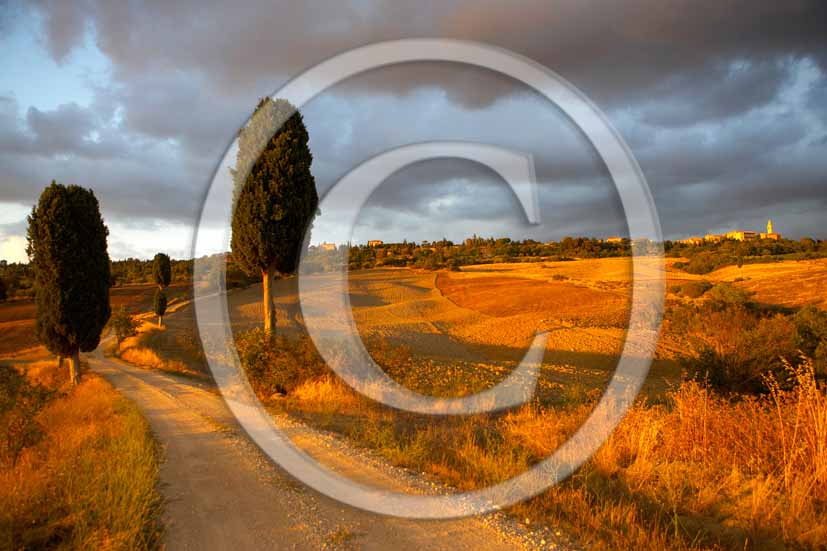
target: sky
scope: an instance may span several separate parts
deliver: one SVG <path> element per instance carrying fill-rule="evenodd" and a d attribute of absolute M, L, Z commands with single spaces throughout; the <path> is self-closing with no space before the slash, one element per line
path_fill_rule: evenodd
<path fill-rule="evenodd" d="M 110 2 L 102 0 L 11 2 L 0 5 L 0 259 L 25 261 L 26 216 L 50 180 L 92 188 L 101 202 L 112 258 L 149 257 L 163 251 L 177 258 L 189 257 L 200 208 L 224 152 L 257 103 L 312 66 L 349 49 L 384 40 L 425 37 L 470 40 L 505 48 L 541 63 L 572 83 L 603 111 L 631 149 L 652 191 L 665 239 L 740 229 L 762 231 L 769 217 L 784 236 L 827 238 L 827 3 L 820 0 L 725 0 L 700 4 L 681 0 L 631 0 L 607 3 L 588 0 L 501 2 L 482 0 L 414 2 L 368 0 L 319 2 Z M 543 223 L 529 226 L 513 193 L 491 169 L 463 159 L 434 159 L 406 167 L 383 182 L 360 212 L 353 240 L 459 240 L 472 234 L 549 240 L 571 235 L 609 236 L 627 233 L 622 205 L 602 161 L 579 129 L 554 105 L 522 83 L 484 69 L 452 63 L 396 64 L 356 76 L 328 89 L 302 107 L 314 159 L 312 169 L 321 196 L 357 165 L 394 147 L 430 140 L 472 140 L 530 154 L 535 164 Z M 335 232 L 342 216 L 333 210 L 315 220 L 313 242 Z M 227 238 L 222 220 L 205 220 L 206 231 Z M 222 166 L 217 177 L 229 178 Z"/>

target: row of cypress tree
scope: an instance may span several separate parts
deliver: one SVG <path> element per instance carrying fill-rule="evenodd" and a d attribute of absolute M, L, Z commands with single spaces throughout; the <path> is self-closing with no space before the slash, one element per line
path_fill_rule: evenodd
<path fill-rule="evenodd" d="M 272 279 L 277 275 L 295 272 L 308 229 L 318 209 L 318 197 L 310 167 L 312 160 L 308 133 L 301 115 L 288 101 L 264 98 L 259 103 L 249 121 L 240 131 L 236 166 L 232 171 L 234 183 L 231 251 L 241 267 L 250 275 L 262 275 L 264 326 L 269 335 L 275 330 L 275 311 L 272 298 Z M 98 346 L 102 331 L 110 317 L 110 261 L 107 248 L 108 229 L 104 223 L 94 191 L 75 185 L 62 185 L 53 181 L 43 192 L 28 219 L 27 250 L 34 274 L 37 312 L 36 330 L 39 340 L 62 361 L 70 358 L 70 380 L 75 385 L 79 380 L 80 366 L 79 353 L 92 351 Z M 166 289 L 171 281 L 170 258 L 159 252 L 153 260 L 153 273 L 157 288 L 153 309 L 162 325 L 167 305 Z"/>

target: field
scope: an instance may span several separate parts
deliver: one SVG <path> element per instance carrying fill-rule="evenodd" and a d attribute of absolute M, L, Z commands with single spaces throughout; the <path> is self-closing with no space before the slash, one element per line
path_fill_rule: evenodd
<path fill-rule="evenodd" d="M 156 488 L 158 455 L 147 424 L 137 409 L 123 398 L 105 380 L 86 372 L 80 385 L 73 389 L 68 388 L 66 371 L 57 371 L 56 361 L 37 348 L 0 367 L 0 392 L 4 400 L 0 414 L 4 423 L 0 478 L 0 549 L 156 549 L 159 545 L 160 497 Z M 9 367 L 22 373 L 33 389 L 44 389 L 45 395 L 11 385 Z M 15 445 L 24 441 L 27 446 L 10 454 L 7 444 Z"/>
<path fill-rule="evenodd" d="M 630 300 L 630 260 L 612 259 L 464 267 L 462 271 L 367 270 L 350 273 L 351 300 L 357 327 L 375 359 L 407 387 L 434 395 L 459 395 L 495 385 L 516 364 L 538 328 L 550 331 L 537 398 L 529 405 L 504 415 L 437 418 L 394 412 L 362 398 L 332 378 L 312 379 L 269 406 L 312 424 L 342 434 L 399 464 L 461 489 L 477 488 L 516 475 L 553 451 L 586 418 L 616 363 L 623 343 Z M 509 511 L 527 522 L 564 527 L 589 547 L 636 549 L 775 549 L 787 547 L 817 547 L 827 540 L 827 520 L 819 504 L 827 495 L 827 402 L 806 367 L 796 373 L 797 387 L 731 403 L 698 383 L 681 381 L 681 340 L 667 331 L 662 335 L 642 399 L 598 453 L 566 483 Z M 827 275 L 827 260 L 726 268 L 699 278 L 667 267 L 667 289 L 698 279 L 729 283 L 753 292 L 756 302 L 792 307 L 825 303 L 821 283 Z M 236 332 L 259 325 L 261 317 L 258 285 L 229 295 L 231 318 Z M 281 334 L 300 334 L 300 316 L 293 278 L 277 282 L 278 327 Z M 680 303 L 691 300 L 669 293 L 669 301 Z"/>
<path fill-rule="evenodd" d="M 35 333 L 36 306 L 32 299 L 6 301 L 0 304 L 0 357 L 19 353 L 23 351 L 34 349 L 38 344 Z M 124 307 L 131 313 L 145 312 L 151 309 L 156 285 L 131 285 L 112 288 L 110 292 L 110 303 L 113 310 L 120 307 Z M 170 287 L 167 293 L 170 301 L 185 297 L 188 293 L 188 286 L 180 282 Z"/>
<path fill-rule="evenodd" d="M 625 339 L 631 291 L 629 258 L 469 266 L 458 272 L 381 268 L 350 273 L 351 301 L 357 328 L 375 359 L 400 383 L 426 394 L 454 397 L 493 386 L 511 372 L 538 329 L 550 332 L 536 398 L 523 407 L 502 414 L 436 418 L 396 412 L 361 397 L 330 376 L 312 376 L 281 397 L 265 395 L 267 406 L 320 428 L 336 432 L 400 465 L 458 489 L 478 488 L 518 474 L 556 449 L 585 420 L 613 371 Z M 508 511 L 527 523 L 560 527 L 589 547 L 609 549 L 749 549 L 818 548 L 827 540 L 827 519 L 822 505 L 827 501 L 827 399 L 814 383 L 812 365 L 800 366 L 787 386 L 760 397 L 726 398 L 695 382 L 683 380 L 680 360 L 684 344 L 680 336 L 664 330 L 641 399 L 598 453 L 565 483 Z M 827 259 L 727 267 L 700 277 L 666 266 L 669 304 L 694 304 L 693 300 L 673 291 L 691 281 L 726 282 L 750 292 L 758 303 L 791 309 L 813 304 L 824 309 Z M 147 316 L 139 335 L 123 343 L 118 353 L 128 361 L 153 368 L 207 376 L 192 305 L 180 300 L 161 328 Z M 276 281 L 277 332 L 295 343 L 304 333 L 294 277 Z M 260 284 L 227 293 L 231 324 L 237 337 L 261 324 Z M 304 348 L 295 355 L 313 361 Z"/>

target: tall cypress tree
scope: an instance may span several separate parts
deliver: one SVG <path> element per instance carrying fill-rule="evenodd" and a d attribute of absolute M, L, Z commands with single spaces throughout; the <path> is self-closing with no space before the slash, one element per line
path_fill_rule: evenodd
<path fill-rule="evenodd" d="M 160 290 L 161 289 L 168 287 L 171 281 L 171 265 L 169 256 L 163 253 L 157 253 L 153 260 L 153 277 Z"/>
<path fill-rule="evenodd" d="M 250 275 L 261 275 L 263 284 L 264 330 L 271 334 L 275 327 L 275 311 L 272 299 L 272 280 L 275 274 L 295 272 L 303 245 L 303 239 L 317 211 L 318 197 L 311 169 L 312 157 L 308 144 L 309 137 L 301 115 L 290 103 L 283 99 L 273 100 L 269 97 L 261 100 L 247 125 L 240 130 L 236 167 L 232 172 L 234 180 L 234 203 L 231 246 L 234 260 Z"/>
<path fill-rule="evenodd" d="M 163 317 L 166 311 L 167 305 L 167 298 L 165 294 L 161 289 L 157 289 L 154 299 L 153 308 L 154 313 L 158 316 L 158 323 L 159 327 L 163 327 Z"/>
<path fill-rule="evenodd" d="M 70 378 L 73 384 L 79 383 L 79 351 L 92 351 L 98 346 L 102 330 L 111 315 L 109 298 L 110 276 L 110 261 L 107 250 L 108 230 L 101 217 L 98 201 L 92 191 L 75 185 L 64 186 L 53 182 L 42 193 L 29 218 L 27 252 L 33 268 L 37 311 L 36 332 L 40 341 L 61 360 L 65 357 L 70 357 Z"/>

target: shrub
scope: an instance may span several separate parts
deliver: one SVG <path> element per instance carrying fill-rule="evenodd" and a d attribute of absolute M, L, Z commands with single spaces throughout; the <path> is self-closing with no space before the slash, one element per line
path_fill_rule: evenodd
<path fill-rule="evenodd" d="M 45 406 L 52 394 L 50 391 L 38 385 L 32 385 L 25 376 L 9 365 L 0 364 L 0 464 L 14 464 L 20 454 L 25 448 L 35 444 L 41 438 L 42 430 L 35 418 L 39 411 Z"/>
<path fill-rule="evenodd" d="M 110 320 L 110 325 L 115 335 L 118 344 L 120 345 L 123 340 L 129 337 L 136 335 L 139 324 L 135 318 L 126 311 L 125 307 L 119 307 L 113 314 Z"/>
<path fill-rule="evenodd" d="M 304 335 L 298 338 L 290 338 L 280 335 L 271 338 L 264 329 L 259 328 L 239 334 L 235 340 L 240 360 L 253 389 L 259 397 L 266 399 L 276 394 L 286 394 L 308 380 L 318 377 L 327 372 L 326 366 L 309 337 Z"/>
<path fill-rule="evenodd" d="M 709 290 L 712 288 L 712 284 L 704 279 L 699 281 L 690 281 L 683 284 L 680 291 L 682 295 L 691 298 L 698 298 L 704 295 Z"/>
<path fill-rule="evenodd" d="M 820 310 L 814 306 L 810 306 L 799 311 L 794 317 L 794 321 L 796 328 L 795 345 L 807 356 L 813 358 L 816 375 L 820 378 L 827 378 L 827 312 Z"/>
<path fill-rule="evenodd" d="M 708 300 L 701 304 L 689 304 L 674 308 L 669 314 L 669 329 L 677 335 L 682 335 L 688 342 L 684 348 L 686 355 L 681 361 L 691 379 L 708 380 L 713 387 L 729 392 L 763 393 L 768 390 L 761 380 L 769 373 L 773 373 L 782 384 L 786 379 L 783 360 L 795 361 L 801 354 L 799 331 L 794 316 L 767 313 L 749 302 L 749 294 L 725 284 L 716 286 L 707 292 Z"/>
<path fill-rule="evenodd" d="M 555 274 L 552 276 L 552 280 L 558 281 L 562 281 L 570 279 L 569 278 L 569 277 L 563 274 Z"/>
<path fill-rule="evenodd" d="M 707 295 L 713 305 L 722 308 L 733 306 L 750 306 L 752 303 L 751 293 L 745 290 L 736 287 L 728 283 L 720 283 L 711 288 Z"/>
<path fill-rule="evenodd" d="M 717 267 L 712 254 L 704 254 L 699 254 L 691 258 L 684 268 L 688 272 L 694 274 L 706 274 L 712 271 Z"/>

